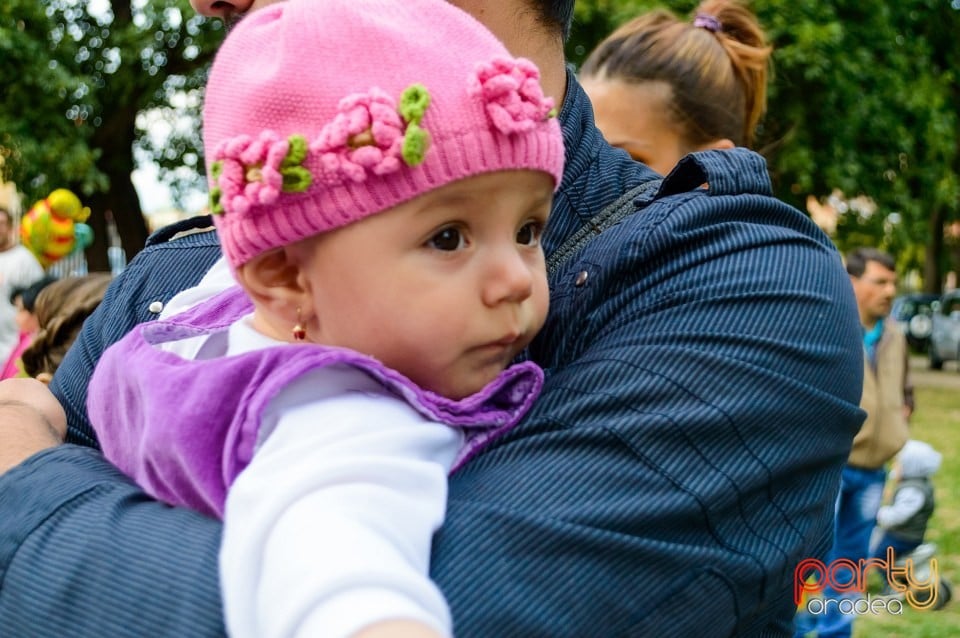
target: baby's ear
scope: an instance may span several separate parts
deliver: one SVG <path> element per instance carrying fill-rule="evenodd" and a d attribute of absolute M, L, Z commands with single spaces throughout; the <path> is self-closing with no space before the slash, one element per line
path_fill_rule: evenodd
<path fill-rule="evenodd" d="M 306 293 L 302 285 L 303 280 L 300 276 L 301 266 L 292 253 L 285 248 L 279 248 L 259 255 L 236 268 L 237 280 L 257 306 L 268 310 L 271 314 L 294 321 L 298 310 L 301 306 L 310 307 L 305 303 Z"/>

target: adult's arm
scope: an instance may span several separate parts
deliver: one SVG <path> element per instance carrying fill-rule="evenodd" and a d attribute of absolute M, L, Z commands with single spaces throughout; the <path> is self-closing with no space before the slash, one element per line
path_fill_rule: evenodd
<path fill-rule="evenodd" d="M 0 402 L 0 435 L 4 441 L 0 449 L 0 474 L 20 464 L 24 459 L 42 451 L 58 445 L 63 441 L 47 424 L 39 413 L 29 405 L 17 402 Z"/>
<path fill-rule="evenodd" d="M 605 231 L 555 275 L 548 331 L 537 338 L 531 353 L 549 372 L 542 394 L 522 424 L 451 477 L 447 519 L 434 543 L 432 572 L 451 606 L 457 636 L 788 636 L 792 634 L 792 577 L 799 560 L 823 556 L 829 546 L 840 471 L 864 414 L 857 408 L 863 379 L 859 324 L 849 280 L 830 241 L 803 215 L 765 196 L 726 196 L 710 181 L 710 194 L 674 196 L 673 205 L 655 204 Z"/>
<path fill-rule="evenodd" d="M 0 432 L 2 436 L 3 444 L 0 448 L 0 474 L 19 464 L 23 459 L 43 450 L 59 445 L 63 440 L 66 428 L 65 414 L 61 406 L 44 384 L 34 379 L 18 379 L 0 381 Z"/>
<path fill-rule="evenodd" d="M 65 444 L 37 454 L 0 477 L 0 623 L 6 636 L 140 636 L 220 636 L 224 634 L 216 568 L 221 525 L 192 512 L 174 509 L 151 500 L 91 448 Z"/>
<path fill-rule="evenodd" d="M 0 476 L 0 625 L 5 635 L 136 636 L 223 636 L 222 612 L 217 574 L 217 555 L 221 524 L 191 512 L 170 508 L 149 499 L 100 455 L 85 415 L 86 384 L 101 352 L 138 322 L 153 318 L 161 305 L 182 289 L 196 284 L 220 253 L 214 233 L 204 232 L 164 241 L 181 227 L 160 231 L 111 286 L 102 304 L 87 322 L 50 385 L 67 413 L 71 445 L 24 449 L 22 455 L 35 454 Z M 25 427 L 26 423 L 0 411 L 0 438 L 8 426 Z"/>

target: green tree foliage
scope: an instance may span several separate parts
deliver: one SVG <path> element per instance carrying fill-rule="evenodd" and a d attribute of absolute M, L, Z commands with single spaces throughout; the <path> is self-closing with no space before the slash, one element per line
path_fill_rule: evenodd
<path fill-rule="evenodd" d="M 846 214 L 841 219 L 836 240 L 842 249 L 871 242 L 900 256 L 900 267 L 923 268 L 925 288 L 936 292 L 941 286 L 941 274 L 948 268 L 943 243 L 943 224 L 957 218 L 960 205 L 958 91 L 960 13 L 946 0 L 906 0 L 902 2 L 831 2 L 769 0 L 754 5 L 774 40 L 776 73 L 764 135 L 780 195 L 798 204 L 807 193 L 824 194 L 837 187 L 848 196 L 866 195 L 878 203 L 875 215 Z"/>
<path fill-rule="evenodd" d="M 108 217 L 114 220 L 129 258 L 142 247 L 148 232 L 130 175 L 135 166 L 135 152 L 156 160 L 165 168 L 188 166 L 186 173 L 170 173 L 196 181 L 200 154 L 196 111 L 208 61 L 223 35 L 220 22 L 201 20 L 190 8 L 187 0 L 4 0 L 0 13 L 0 78 L 3 82 L 6 108 L 0 116 L 0 145 L 5 155 L 5 177 L 16 182 L 29 203 L 62 186 L 73 188 L 93 211 L 90 222 L 98 239 L 87 254 L 91 269 L 106 270 L 106 224 Z M 168 139 L 155 137 L 164 119 L 174 124 L 160 132 L 171 133 Z"/>
<path fill-rule="evenodd" d="M 68 117 L 67 111 L 86 91 L 91 79 L 79 75 L 72 61 L 78 54 L 78 48 L 72 39 L 57 43 L 51 39 L 51 23 L 42 4 L 28 0 L 9 0 L 0 6 L 0 81 L 4 97 L 4 107 L 0 112 L 0 150 L 4 158 L 4 177 L 15 181 L 33 199 L 50 190 L 49 183 L 79 185 L 87 193 L 106 187 L 105 175 L 95 168 L 95 151 L 87 145 L 93 128 L 79 126 L 79 110 L 71 112 L 77 119 Z"/>
<path fill-rule="evenodd" d="M 654 0 L 577 0 L 575 5 L 574 24 L 566 49 L 567 58 L 573 65 L 578 67 L 597 44 L 618 25 L 643 12 L 655 7 L 668 6 Z M 679 3 L 675 3 L 669 7 L 682 15 L 690 8 L 681 9 Z"/>
<path fill-rule="evenodd" d="M 772 40 L 774 74 L 770 89 L 768 112 L 759 135 L 759 149 L 767 156 L 778 196 L 803 209 L 808 194 L 824 200 L 835 188 L 851 199 L 864 194 L 877 204 L 873 215 L 850 211 L 841 216 L 835 239 L 840 249 L 871 243 L 897 254 L 902 267 L 923 269 L 925 289 L 939 291 L 943 272 L 960 264 L 949 263 L 949 240 L 944 243 L 944 224 L 960 219 L 960 86 L 958 80 L 960 65 L 960 2 L 953 0 L 907 0 L 897 3 L 869 0 L 824 2 L 817 0 L 753 0 L 750 4 Z M 577 20 L 567 52 L 575 63 L 581 61 L 603 34 L 638 12 L 654 6 L 666 6 L 681 15 L 688 15 L 697 7 L 695 2 L 646 2 L 639 0 L 577 0 Z"/>
<path fill-rule="evenodd" d="M 951 246 L 944 239 L 943 226 L 960 218 L 960 141 L 958 79 L 960 60 L 960 0 L 908 0 L 893 4 L 874 0 L 821 2 L 816 0 L 754 0 L 751 4 L 774 43 L 774 72 L 767 115 L 759 135 L 760 150 L 767 156 L 778 196 L 803 209 L 808 194 L 823 200 L 836 188 L 851 198 L 864 194 L 877 203 L 874 214 L 843 214 L 835 238 L 841 249 L 870 242 L 899 254 L 902 266 L 924 267 L 925 288 L 939 289 L 943 271 L 958 264 L 947 262 Z M 136 156 L 158 162 L 166 179 L 180 190 L 201 183 L 197 112 L 207 62 L 223 34 L 220 22 L 196 17 L 184 0 L 4 0 L 0 5 L 0 70 L 5 108 L 0 114 L 0 146 L 6 178 L 13 178 L 31 201 L 62 185 L 76 189 L 95 212 L 92 221 L 99 238 L 104 238 L 105 215 L 114 216 L 129 257 L 142 246 L 146 231 L 130 175 Z M 576 66 L 606 33 L 635 14 L 659 5 L 689 16 L 696 1 L 578 0 L 568 56 Z M 92 267 L 105 267 L 104 240 L 88 253 Z"/>

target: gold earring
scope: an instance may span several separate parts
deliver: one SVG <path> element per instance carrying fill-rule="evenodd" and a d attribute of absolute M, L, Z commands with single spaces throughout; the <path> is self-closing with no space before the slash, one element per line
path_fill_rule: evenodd
<path fill-rule="evenodd" d="M 297 311 L 297 321 L 292 330 L 292 334 L 294 341 L 301 341 L 305 340 L 306 336 L 306 331 L 301 322 L 301 310 L 298 306 Z"/>

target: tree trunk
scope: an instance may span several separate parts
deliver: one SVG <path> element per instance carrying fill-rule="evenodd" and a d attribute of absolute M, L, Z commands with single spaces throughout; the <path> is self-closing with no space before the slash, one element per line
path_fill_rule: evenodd
<path fill-rule="evenodd" d="M 94 232 L 94 243 L 85 251 L 90 271 L 110 271 L 107 254 L 110 238 L 107 231 L 107 220 L 112 219 L 115 224 L 128 262 L 143 248 L 148 235 L 148 229 L 131 176 L 134 165 L 133 146 L 135 135 L 136 107 L 129 105 L 119 107 L 104 115 L 104 122 L 94 135 L 90 145 L 102 150 L 102 157 L 97 166 L 109 177 L 110 185 L 106 192 L 93 194 L 87 198 L 92 212 L 89 222 Z"/>
<path fill-rule="evenodd" d="M 138 197 L 128 172 L 118 174 L 111 171 L 109 174 L 111 186 L 107 192 L 95 194 L 87 199 L 92 212 L 89 222 L 94 232 L 94 242 L 86 251 L 88 267 L 90 271 L 109 271 L 110 267 L 107 252 L 110 242 L 108 231 L 108 220 L 112 220 L 116 227 L 128 262 L 143 248 L 148 234 L 147 226 L 142 214 Z"/>
<path fill-rule="evenodd" d="M 937 294 L 941 293 L 943 284 L 940 265 L 942 261 L 944 249 L 944 234 L 945 210 L 943 206 L 935 206 L 931 211 L 928 220 L 928 231 L 929 243 L 925 252 L 924 261 L 924 291 Z"/>

